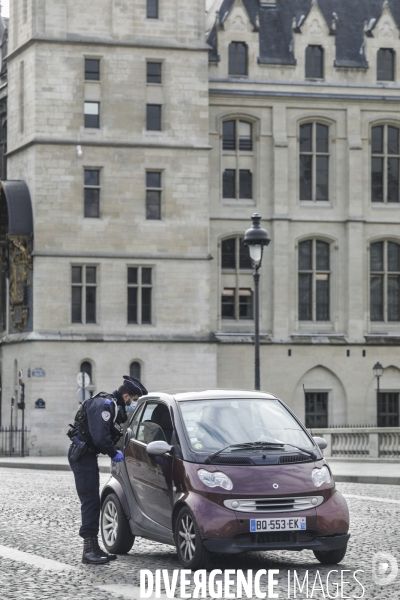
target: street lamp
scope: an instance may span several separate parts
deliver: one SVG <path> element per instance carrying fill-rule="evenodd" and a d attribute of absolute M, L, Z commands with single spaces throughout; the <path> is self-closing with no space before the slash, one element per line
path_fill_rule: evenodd
<path fill-rule="evenodd" d="M 252 227 L 245 232 L 244 241 L 243 243 L 248 246 L 254 270 L 253 276 L 254 278 L 254 290 L 255 294 L 254 309 L 255 331 L 255 386 L 255 390 L 260 390 L 260 361 L 259 338 L 259 284 L 260 276 L 259 271 L 262 261 L 264 246 L 268 246 L 270 242 L 267 231 L 260 226 L 261 216 L 255 212 L 251 217 L 252 221 Z"/>
<path fill-rule="evenodd" d="M 379 404 L 380 384 L 380 378 L 382 375 L 384 370 L 382 366 L 378 361 L 374 366 L 373 369 L 374 376 L 377 378 L 377 407 L 378 423 L 378 427 L 379 425 Z"/>

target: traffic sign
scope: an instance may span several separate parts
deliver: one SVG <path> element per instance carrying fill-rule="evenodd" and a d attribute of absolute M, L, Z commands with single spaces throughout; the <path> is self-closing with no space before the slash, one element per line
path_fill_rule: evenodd
<path fill-rule="evenodd" d="M 89 399 L 91 396 L 90 391 L 85 388 L 80 388 L 79 390 L 78 388 L 77 395 L 78 401 L 81 403 L 85 400 Z"/>
<path fill-rule="evenodd" d="M 77 383 L 80 388 L 87 388 L 90 384 L 91 383 L 90 376 L 85 372 L 80 372 L 77 376 Z"/>

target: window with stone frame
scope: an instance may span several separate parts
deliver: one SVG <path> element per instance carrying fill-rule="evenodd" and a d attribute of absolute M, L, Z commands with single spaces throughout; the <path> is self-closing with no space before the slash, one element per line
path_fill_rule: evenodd
<path fill-rule="evenodd" d="M 299 136 L 299 162 L 300 166 L 299 183 L 300 201 L 326 202 L 329 201 L 329 163 L 330 159 L 329 148 L 329 127 L 324 124 L 316 122 L 308 122 L 300 125 Z"/>
<path fill-rule="evenodd" d="M 100 128 L 100 103 L 98 102 L 84 101 L 84 128 Z"/>
<path fill-rule="evenodd" d="M 151 18 L 158 19 L 159 17 L 159 11 L 158 0 L 146 0 L 146 16 L 147 18 Z"/>
<path fill-rule="evenodd" d="M 80 368 L 80 372 L 82 372 L 86 373 L 89 377 L 89 383 L 86 387 L 90 393 L 92 397 L 95 390 L 95 388 L 93 376 L 93 371 L 92 364 L 90 361 L 86 360 L 81 363 Z"/>
<path fill-rule="evenodd" d="M 162 187 L 161 183 L 162 179 L 162 171 L 146 171 L 146 219 L 150 219 L 157 220 L 161 219 L 161 207 Z"/>
<path fill-rule="evenodd" d="M 221 319 L 226 320 L 237 321 L 253 319 L 253 314 L 252 265 L 248 249 L 243 243 L 243 237 L 239 236 L 234 236 L 221 241 L 221 279 L 222 283 L 221 298 Z"/>
<path fill-rule="evenodd" d="M 399 181 L 399 163 L 400 159 L 399 128 L 392 125 L 384 124 L 372 127 L 371 132 L 371 198 L 372 202 L 388 203 L 399 203 L 400 198 L 399 195 L 400 190 Z"/>
<path fill-rule="evenodd" d="M 298 321 L 319 322 L 330 321 L 330 281 L 331 277 L 330 262 L 330 244 L 324 241 L 316 239 L 310 239 L 299 243 L 298 248 Z"/>
<path fill-rule="evenodd" d="M 229 75 L 242 76 L 247 76 L 248 72 L 248 49 L 247 45 L 243 42 L 230 42 L 228 50 L 228 71 Z"/>
<path fill-rule="evenodd" d="M 381 322 L 400 322 L 400 244 L 388 240 L 384 240 L 370 244 L 370 320 Z"/>
<path fill-rule="evenodd" d="M 100 81 L 100 59 L 85 58 L 85 81 Z"/>
<path fill-rule="evenodd" d="M 100 218 L 100 169 L 84 169 L 84 218 Z"/>
<path fill-rule="evenodd" d="M 146 129 L 149 131 L 162 131 L 162 105 L 154 104 L 146 104 Z"/>
<path fill-rule="evenodd" d="M 141 379 L 141 365 L 139 361 L 135 361 L 131 362 L 129 371 L 130 377 L 140 381 Z"/>
<path fill-rule="evenodd" d="M 162 84 L 162 62 L 158 61 L 147 61 L 146 66 L 146 83 L 151 84 Z"/>
<path fill-rule="evenodd" d="M 328 392 L 305 392 L 305 425 L 307 429 L 318 428 L 324 428 L 328 427 Z"/>
<path fill-rule="evenodd" d="M 377 427 L 399 427 L 400 423 L 399 414 L 399 392 L 381 392 L 378 394 L 377 419 Z"/>
<path fill-rule="evenodd" d="M 144 266 L 135 266 L 127 268 L 127 320 L 128 324 L 152 324 L 152 268 Z"/>
<path fill-rule="evenodd" d="M 251 152 L 253 149 L 252 123 L 246 121 L 241 119 L 231 119 L 223 122 L 222 147 L 224 151 L 247 152 Z"/>
<path fill-rule="evenodd" d="M 377 81 L 395 81 L 395 53 L 393 49 L 387 48 L 380 48 L 377 53 Z"/>
<path fill-rule="evenodd" d="M 324 49 L 320 46 L 314 45 L 310 45 L 306 48 L 305 61 L 305 77 L 308 79 L 324 79 Z"/>
<path fill-rule="evenodd" d="M 96 323 L 96 304 L 97 282 L 97 270 L 96 266 L 82 265 L 71 265 L 71 323 L 77 323 L 88 324 Z"/>
<path fill-rule="evenodd" d="M 252 199 L 253 195 L 252 172 L 248 169 L 225 169 L 223 173 L 223 198 L 230 199 Z"/>

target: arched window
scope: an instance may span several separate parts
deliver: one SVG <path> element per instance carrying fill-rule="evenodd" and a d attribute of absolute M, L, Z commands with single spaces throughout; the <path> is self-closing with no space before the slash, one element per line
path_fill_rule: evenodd
<path fill-rule="evenodd" d="M 388 203 L 399 202 L 399 162 L 400 156 L 399 133 L 399 128 L 388 125 L 380 125 L 372 128 L 371 135 L 371 197 L 373 202 L 381 202 Z"/>
<path fill-rule="evenodd" d="M 242 42 L 231 42 L 229 46 L 229 75 L 236 75 L 240 76 L 247 75 L 248 71 L 247 62 L 248 64 L 248 52 L 247 45 Z"/>
<path fill-rule="evenodd" d="M 91 362 L 87 361 L 83 361 L 80 366 L 80 372 L 84 372 L 85 373 L 89 376 L 90 380 L 90 382 L 88 386 L 86 386 L 92 396 L 95 389 L 95 387 L 93 379 L 93 373 L 92 366 Z"/>
<path fill-rule="evenodd" d="M 377 81 L 395 81 L 395 53 L 392 49 L 386 48 L 382 48 L 378 50 L 377 57 Z"/>
<path fill-rule="evenodd" d="M 141 364 L 137 361 L 133 361 L 130 365 L 130 377 L 131 377 L 140 381 L 141 379 Z"/>
<path fill-rule="evenodd" d="M 300 154 L 300 187 L 300 200 L 309 201 L 329 201 L 329 126 L 319 123 L 305 123 L 300 126 L 300 144 L 299 148 Z"/>
<path fill-rule="evenodd" d="M 251 274 L 252 266 L 248 249 L 243 243 L 243 237 L 235 236 L 222 241 L 221 246 L 222 293 L 221 296 L 221 319 L 244 320 L 253 318 L 253 301 L 252 280 Z"/>
<path fill-rule="evenodd" d="M 305 77 L 312 79 L 323 79 L 324 75 L 324 52 L 321 46 L 310 45 L 306 48 L 305 63 Z"/>
<path fill-rule="evenodd" d="M 299 243 L 298 276 L 298 314 L 299 321 L 330 321 L 330 247 L 329 243 L 319 240 L 313 239 Z"/>
<path fill-rule="evenodd" d="M 387 322 L 400 321 L 400 245 L 396 243 L 388 241 L 382 241 L 371 244 L 370 249 L 370 321 L 376 321 Z"/>

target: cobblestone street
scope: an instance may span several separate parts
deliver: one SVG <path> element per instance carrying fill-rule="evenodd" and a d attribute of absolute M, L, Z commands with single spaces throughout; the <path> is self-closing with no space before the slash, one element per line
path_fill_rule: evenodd
<path fill-rule="evenodd" d="M 75 600 L 82 597 L 88 600 L 108 600 L 113 597 L 117 598 L 140 597 L 128 594 L 130 590 L 139 588 L 140 569 L 167 569 L 171 572 L 180 568 L 174 548 L 137 538 L 131 552 L 114 562 L 101 567 L 81 564 L 82 543 L 78 535 L 80 519 L 79 503 L 75 491 L 72 474 L 67 472 L 31 471 L 16 469 L 0 469 L 0 546 L 18 550 L 75 567 L 68 571 L 45 570 L 39 562 L 34 566 L 17 559 L 0 558 L 0 600 Z M 393 600 L 400 598 L 400 573 L 391 585 L 379 588 L 373 583 L 372 574 L 373 555 L 380 551 L 391 553 L 400 564 L 400 508 L 399 487 L 393 486 L 340 483 L 336 486 L 346 496 L 350 508 L 352 536 L 345 559 L 337 567 L 326 567 L 319 564 L 311 552 L 292 553 L 288 552 L 254 553 L 233 556 L 217 555 L 211 560 L 208 569 L 254 569 L 280 569 L 277 589 L 280 598 L 288 598 L 287 575 L 289 569 L 303 576 L 309 570 L 309 596 L 304 591 L 288 597 L 307 598 L 341 597 L 332 585 L 328 596 L 325 585 L 327 572 L 335 568 L 339 571 L 330 581 L 340 581 L 340 570 L 350 570 L 344 574 L 344 580 L 352 582 L 345 586 L 345 597 L 363 597 L 368 599 Z M 325 592 L 316 590 L 310 596 L 317 569 L 324 584 Z M 115 584 L 126 586 L 127 595 L 110 595 Z M 357 576 L 365 589 L 365 594 L 353 577 L 353 571 L 361 569 Z M 101 485 L 107 481 L 109 475 L 101 475 Z"/>

